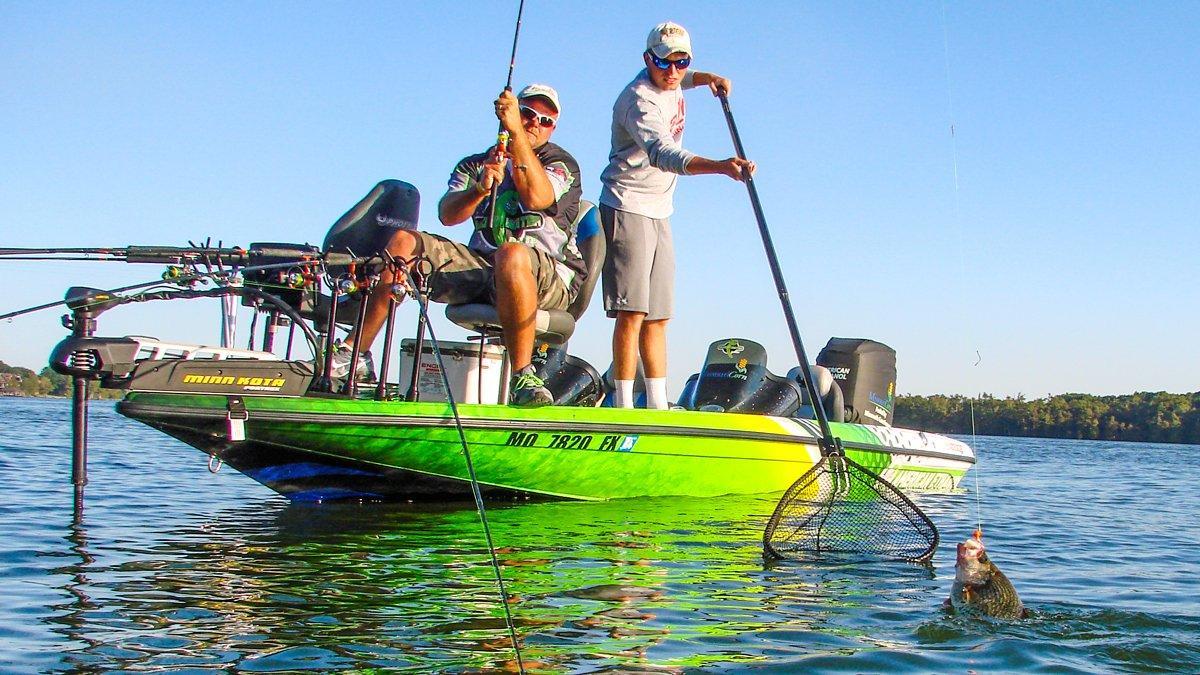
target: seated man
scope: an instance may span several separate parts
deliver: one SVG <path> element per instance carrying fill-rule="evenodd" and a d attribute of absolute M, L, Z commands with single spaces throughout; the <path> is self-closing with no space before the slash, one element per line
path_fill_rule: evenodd
<path fill-rule="evenodd" d="M 472 219 L 476 229 L 467 246 L 437 235 L 410 230 L 396 230 L 386 248 L 396 258 L 409 260 L 420 254 L 430 258 L 436 271 L 427 282 L 431 300 L 449 304 L 488 302 L 497 306 L 512 372 L 511 403 L 522 406 L 542 406 L 554 401 L 531 365 L 537 309 L 566 309 L 582 284 L 587 271 L 571 230 L 579 205 L 581 186 L 578 164 L 570 154 L 550 141 L 561 109 L 557 93 L 549 85 L 531 84 L 515 95 L 505 90 L 495 102 L 495 113 L 510 136 L 507 154 L 497 148 L 462 159 L 453 169 L 447 191 L 438 204 L 439 220 L 448 227 Z M 368 301 L 360 345 L 369 347 L 385 322 L 392 278 L 386 271 Z M 333 377 L 343 377 L 349 368 L 351 339 L 335 347 Z M 498 185 L 496 220 L 507 222 L 507 229 L 493 228 L 487 221 L 492 187 Z M 366 367 L 369 353 L 358 361 Z M 498 242 L 494 230 L 501 232 Z"/>

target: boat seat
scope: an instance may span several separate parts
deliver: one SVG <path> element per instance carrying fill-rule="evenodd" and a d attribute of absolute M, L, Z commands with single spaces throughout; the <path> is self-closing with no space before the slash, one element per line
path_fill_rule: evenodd
<path fill-rule="evenodd" d="M 573 224 L 576 232 L 576 244 L 582 255 L 586 266 L 587 276 L 575 299 L 565 310 L 537 310 L 535 321 L 535 333 L 540 340 L 557 345 L 565 343 L 572 335 L 577 321 L 587 309 L 600 274 L 606 253 L 606 241 L 600 226 L 598 208 L 589 201 L 581 200 L 578 214 Z M 459 326 L 480 334 L 482 339 L 500 334 L 501 328 L 498 311 L 494 305 L 482 302 L 447 306 L 446 315 L 449 320 Z"/>
<path fill-rule="evenodd" d="M 799 385 L 792 378 L 777 376 L 766 369 L 767 358 L 765 349 L 759 343 L 741 338 L 714 341 L 710 346 L 701 372 L 689 379 L 680 398 L 680 404 L 685 408 L 702 411 L 751 413 L 782 416 L 790 416 L 800 407 L 803 394 Z"/>
<path fill-rule="evenodd" d="M 397 229 L 417 230 L 420 197 L 417 188 L 401 180 L 388 179 L 380 182 L 360 201 L 337 220 L 326 235 L 322 248 L 323 252 L 342 252 L 360 256 L 372 255 L 385 249 Z"/>
<path fill-rule="evenodd" d="M 843 422 L 845 418 L 845 408 L 843 394 L 840 387 L 827 367 L 815 364 L 810 364 L 810 368 L 813 374 L 815 387 L 819 396 L 828 421 L 833 422 Z M 807 391 L 804 385 L 804 371 L 798 366 L 788 371 L 787 377 L 797 382 L 803 395 L 803 404 L 797 416 L 815 416 Z"/>
<path fill-rule="evenodd" d="M 401 180 L 387 179 L 380 182 L 332 225 L 321 247 L 322 252 L 346 253 L 358 256 L 368 256 L 382 251 L 387 245 L 395 231 L 399 229 L 416 230 L 418 222 L 420 195 L 416 187 Z M 327 332 L 327 320 L 331 296 L 327 291 L 316 295 L 312 302 L 296 308 L 304 318 L 312 320 L 316 329 L 321 332 Z M 359 301 L 357 297 L 340 296 L 335 318 L 337 324 L 351 328 L 357 321 Z M 346 273 L 348 267 L 328 264 L 327 270 L 334 275 Z"/>

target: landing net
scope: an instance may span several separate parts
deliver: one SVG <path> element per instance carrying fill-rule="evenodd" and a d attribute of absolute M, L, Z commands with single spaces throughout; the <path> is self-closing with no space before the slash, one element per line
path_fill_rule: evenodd
<path fill-rule="evenodd" d="M 766 527 L 763 540 L 765 555 L 776 559 L 795 558 L 830 553 L 872 556 L 926 563 L 933 555 L 940 539 L 934 523 L 907 497 L 881 476 L 840 454 L 829 454 L 791 485 L 778 504 Z"/>

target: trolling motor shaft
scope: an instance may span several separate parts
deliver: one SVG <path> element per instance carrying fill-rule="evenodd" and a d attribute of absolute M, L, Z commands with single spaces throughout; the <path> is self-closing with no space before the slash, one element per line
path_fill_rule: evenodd
<path fill-rule="evenodd" d="M 77 513 L 82 510 L 84 489 L 87 483 L 88 387 L 91 379 L 98 379 L 100 357 L 95 351 L 79 349 L 72 350 L 69 354 L 60 354 L 59 349 L 69 347 L 94 336 L 97 324 L 96 316 L 113 305 L 108 303 L 113 297 L 95 289 L 72 287 L 66 292 L 66 302 L 73 314 L 63 316 L 63 323 L 72 330 L 71 337 L 61 343 L 52 356 L 52 365 L 55 371 L 72 376 L 72 481 L 74 488 L 74 505 Z"/>

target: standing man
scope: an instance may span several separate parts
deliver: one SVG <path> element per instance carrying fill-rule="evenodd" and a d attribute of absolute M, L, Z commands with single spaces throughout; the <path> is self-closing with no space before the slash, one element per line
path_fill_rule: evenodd
<path fill-rule="evenodd" d="M 556 91 L 547 85 L 531 84 L 515 95 L 505 90 L 495 102 L 495 113 L 510 136 L 507 155 L 495 148 L 463 159 L 455 166 L 438 207 L 439 220 L 449 227 L 472 219 L 476 229 L 467 246 L 437 235 L 411 230 L 396 230 L 386 249 L 398 259 L 411 260 L 422 254 L 430 259 L 436 271 L 428 281 L 430 299 L 447 304 L 486 302 L 497 306 L 512 373 L 511 404 L 532 407 L 550 404 L 554 398 L 534 372 L 531 363 L 537 309 L 566 309 L 585 279 L 586 267 L 575 242 L 572 229 L 582 191 L 578 164 L 572 156 L 550 140 L 562 108 Z M 369 347 L 385 322 L 392 280 L 386 271 L 368 301 L 361 344 Z M 487 219 L 492 188 L 498 186 L 496 216 L 509 224 L 497 235 Z M 333 377 L 347 372 L 351 349 L 346 346 L 334 354 Z"/>
<path fill-rule="evenodd" d="M 646 380 L 647 408 L 667 409 L 666 388 L 666 325 L 671 315 L 673 302 L 674 256 L 669 217 L 673 211 L 673 196 L 677 175 L 720 174 L 741 181 L 743 168 L 754 171 L 754 163 L 734 157 L 722 160 L 703 158 L 681 147 L 686 107 L 682 90 L 707 85 L 714 94 L 731 91 L 730 80 L 714 74 L 691 70 L 692 52 L 689 35 L 680 25 L 665 21 L 649 33 L 643 59 L 646 66 L 620 94 L 613 108 L 611 151 L 607 168 L 603 171 L 600 211 L 608 246 L 602 277 L 605 308 L 616 320 L 613 338 L 613 371 L 616 407 L 633 407 L 633 384 L 640 352 Z"/>

